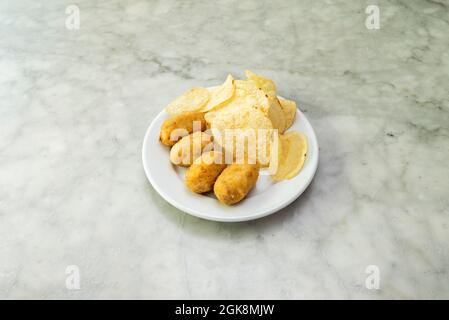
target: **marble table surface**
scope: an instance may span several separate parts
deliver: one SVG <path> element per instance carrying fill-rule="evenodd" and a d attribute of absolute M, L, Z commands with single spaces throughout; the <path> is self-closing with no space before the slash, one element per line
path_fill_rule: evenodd
<path fill-rule="evenodd" d="M 74 299 L 81 298 L 176 298 L 201 299 L 286 298 L 366 299 L 449 298 L 449 5 L 446 0 L 358 1 L 194 1 L 77 1 L 75 10 L 70 1 L 1 1 L 0 7 L 0 298 Z M 188 87 L 218 85 L 229 72 L 240 78 L 246 68 L 275 79 L 281 95 L 297 100 L 315 128 L 320 145 L 320 164 L 313 183 L 297 201 L 274 215 L 251 222 L 228 224 L 206 221 L 186 215 L 165 202 L 148 183 L 141 164 L 141 144 L 148 125 L 165 104 Z M 366 28 L 366 6 L 376 4 L 380 11 L 380 29 Z M 77 7 L 80 15 L 79 30 L 75 24 Z"/>

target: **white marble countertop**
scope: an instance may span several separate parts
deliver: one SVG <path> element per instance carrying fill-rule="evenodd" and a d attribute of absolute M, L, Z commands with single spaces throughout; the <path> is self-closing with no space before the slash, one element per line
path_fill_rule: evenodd
<path fill-rule="evenodd" d="M 449 298 L 449 89 L 449 6 L 446 1 L 371 1 L 380 7 L 380 30 L 370 30 L 365 27 L 367 1 L 224 1 L 218 6 L 210 1 L 183 3 L 179 1 L 75 1 L 80 11 L 80 29 L 66 28 L 68 1 L 27 1 L 1 1 L 0 11 L 0 298 L 353 298 Z M 320 145 L 320 165 L 312 185 L 296 202 L 276 214 L 254 222 L 227 224 L 205 221 L 186 215 L 165 202 L 149 185 L 141 164 L 141 143 L 148 125 L 165 104 L 188 87 L 219 84 L 229 72 L 240 77 L 246 68 L 273 78 L 282 96 L 298 100 L 316 130 Z M 369 285 L 379 270 L 379 289 Z"/>

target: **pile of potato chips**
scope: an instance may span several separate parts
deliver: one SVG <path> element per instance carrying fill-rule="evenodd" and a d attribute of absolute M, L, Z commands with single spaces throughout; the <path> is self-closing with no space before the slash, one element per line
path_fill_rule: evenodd
<path fill-rule="evenodd" d="M 204 117 L 214 136 L 229 129 L 252 129 L 265 134 L 264 139 L 269 142 L 276 138 L 276 152 L 273 153 L 272 145 L 268 145 L 271 161 L 275 155 L 277 164 L 274 171 L 270 171 L 271 177 L 276 181 L 292 178 L 298 174 L 302 168 L 307 154 L 307 139 L 303 134 L 294 131 L 286 132 L 294 122 L 296 114 L 296 102 L 278 98 L 276 92 L 276 87 L 273 81 L 262 77 L 248 70 L 245 73 L 247 80 L 235 80 L 230 74 L 223 84 L 211 90 L 199 87 L 193 88 L 186 92 L 168 105 L 165 110 L 171 115 L 176 115 L 186 112 L 199 112 L 204 113 Z M 263 167 L 269 165 L 258 160 Z M 256 139 L 262 139 L 259 134 Z"/>

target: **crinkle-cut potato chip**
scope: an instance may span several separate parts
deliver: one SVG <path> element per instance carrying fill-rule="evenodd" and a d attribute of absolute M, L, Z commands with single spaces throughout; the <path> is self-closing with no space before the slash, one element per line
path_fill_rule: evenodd
<path fill-rule="evenodd" d="M 286 130 L 291 127 L 295 119 L 297 106 L 296 108 L 296 102 L 290 100 L 284 99 L 279 99 L 279 101 L 285 116 L 285 122 L 286 120 L 285 126 L 285 130 Z"/>
<path fill-rule="evenodd" d="M 207 104 L 210 98 L 210 94 L 208 90 L 204 88 L 200 87 L 196 87 L 189 90 L 179 97 L 170 103 L 165 109 L 166 112 L 171 115 L 175 115 L 179 114 L 183 112 L 194 112 L 198 111 Z"/>
<path fill-rule="evenodd" d="M 304 135 L 298 132 L 293 131 L 288 133 L 284 135 L 279 135 L 280 141 L 280 147 L 278 150 L 278 168 L 276 173 L 272 175 L 272 180 L 279 181 L 287 179 L 291 179 L 299 173 L 303 166 L 305 161 L 308 148 L 307 139 Z"/>
<path fill-rule="evenodd" d="M 255 82 L 256 86 L 264 91 L 268 96 L 272 97 L 276 97 L 276 87 L 273 81 L 255 74 L 249 70 L 245 70 L 245 74 L 248 80 Z"/>
<path fill-rule="evenodd" d="M 270 97 L 269 99 L 270 103 L 270 107 L 268 111 L 268 116 L 272 123 L 274 129 L 278 129 L 279 133 L 283 134 L 286 128 L 286 121 L 285 116 L 279 101 L 277 97 Z"/>
<path fill-rule="evenodd" d="M 235 89 L 234 80 L 233 76 L 229 74 L 224 83 L 219 87 L 215 89 L 211 92 L 211 97 L 209 101 L 201 110 L 203 112 L 207 112 L 212 110 L 216 108 L 219 108 L 225 104 L 233 97 Z"/>

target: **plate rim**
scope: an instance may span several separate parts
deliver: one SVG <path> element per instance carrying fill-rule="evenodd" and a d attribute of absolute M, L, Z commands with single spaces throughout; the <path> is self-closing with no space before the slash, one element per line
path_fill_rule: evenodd
<path fill-rule="evenodd" d="M 272 214 L 286 207 L 296 200 L 308 187 L 312 181 L 317 171 L 319 160 L 319 146 L 315 131 L 310 122 L 302 111 L 297 106 L 297 111 L 305 121 L 310 128 L 315 142 L 315 147 L 316 161 L 312 165 L 312 172 L 308 178 L 291 198 L 279 205 L 267 210 L 250 214 L 251 215 L 239 216 L 230 216 L 224 219 L 207 215 L 190 208 L 178 202 L 172 197 L 165 193 L 158 185 L 146 164 L 148 162 L 146 158 L 146 148 L 149 144 L 148 141 L 150 134 L 157 122 L 157 120 L 165 114 L 165 109 L 161 110 L 152 121 L 151 123 L 145 132 L 142 148 L 142 162 L 146 176 L 152 186 L 161 197 L 171 205 L 180 210 L 193 216 L 207 220 L 222 222 L 241 222 L 259 219 Z M 284 99 L 281 95 L 277 97 Z"/>

